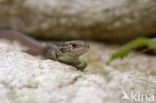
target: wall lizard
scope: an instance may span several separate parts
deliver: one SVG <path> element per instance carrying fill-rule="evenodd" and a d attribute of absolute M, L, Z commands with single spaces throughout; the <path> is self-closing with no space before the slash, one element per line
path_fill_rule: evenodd
<path fill-rule="evenodd" d="M 3 38 L 12 40 L 16 40 L 18 41 L 29 48 L 30 48 L 30 51 L 28 51 L 32 54 L 39 54 L 45 56 L 47 58 L 61 62 L 67 64 L 71 65 L 75 67 L 80 70 L 83 70 L 87 65 L 88 64 L 84 61 L 79 59 L 79 57 L 85 53 L 89 50 L 89 44 L 83 41 L 78 40 L 73 41 L 59 42 L 51 42 L 53 43 L 44 42 L 37 40 L 26 35 L 20 32 L 9 30 L 2 30 L 4 31 L 0 31 L 0 38 Z"/>

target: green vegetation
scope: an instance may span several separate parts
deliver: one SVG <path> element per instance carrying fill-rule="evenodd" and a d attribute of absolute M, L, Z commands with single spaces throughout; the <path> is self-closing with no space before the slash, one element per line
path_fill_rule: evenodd
<path fill-rule="evenodd" d="M 127 56 L 129 52 L 133 49 L 144 46 L 147 46 L 149 50 L 150 49 L 154 51 L 156 51 L 156 38 L 150 38 L 152 39 L 148 38 L 142 38 L 144 37 L 140 38 L 139 38 L 128 43 L 124 45 L 115 52 L 114 52 L 106 63 L 108 64 L 112 62 L 114 60 L 118 58 L 121 58 L 122 59 Z"/>

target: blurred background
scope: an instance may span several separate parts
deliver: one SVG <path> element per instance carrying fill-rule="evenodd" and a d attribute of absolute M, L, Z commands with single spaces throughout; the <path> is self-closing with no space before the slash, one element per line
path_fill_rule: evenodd
<path fill-rule="evenodd" d="M 155 36 L 156 32 L 156 0 L 117 0 L 119 1 L 113 0 L 76 0 L 0 0 L 0 29 L 11 29 L 23 32 L 29 35 L 31 35 L 40 39 L 55 40 L 71 40 L 75 39 L 92 40 L 96 40 L 108 42 L 119 43 L 123 43 L 140 36 Z"/>

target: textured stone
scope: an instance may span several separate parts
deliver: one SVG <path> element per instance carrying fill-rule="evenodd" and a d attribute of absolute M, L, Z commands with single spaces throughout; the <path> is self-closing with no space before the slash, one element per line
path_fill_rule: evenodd
<path fill-rule="evenodd" d="M 26 47 L 23 47 L 16 42 L 1 40 L 0 43 L 0 96 L 0 103 L 131 103 L 131 101 L 126 102 L 121 100 L 122 95 L 123 96 L 122 92 L 125 92 L 130 95 L 131 92 L 151 94 L 156 97 L 156 73 L 155 66 L 156 58 L 144 55 L 141 55 L 135 58 L 129 58 L 137 54 L 133 52 L 129 57 L 122 61 L 120 60 L 116 60 L 109 66 L 104 63 L 110 55 L 117 47 L 113 46 L 108 46 L 103 44 L 97 43 L 91 43 L 91 50 L 82 58 L 86 59 L 89 64 L 84 72 L 78 71 L 73 67 L 60 63 L 56 61 L 43 59 L 29 55 L 20 51 Z M 147 103 L 145 102 L 137 102 L 140 103 Z M 156 103 L 155 102 L 150 103 Z"/>

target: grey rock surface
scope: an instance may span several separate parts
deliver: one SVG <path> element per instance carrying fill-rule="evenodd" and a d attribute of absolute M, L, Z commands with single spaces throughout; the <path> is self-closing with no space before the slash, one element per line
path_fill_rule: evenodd
<path fill-rule="evenodd" d="M 113 0 L 95 0 L 97 1 L 89 0 L 32 0 L 0 0 L 0 29 L 12 29 L 24 32 L 29 34 L 40 38 L 53 39 L 86 39 L 101 40 L 117 42 L 123 42 L 134 38 L 140 36 L 154 36 L 156 33 L 156 4 L 156 0 L 117 0 L 119 1 Z"/>
<path fill-rule="evenodd" d="M 119 60 L 115 61 L 109 66 L 104 63 L 110 55 L 117 47 L 113 46 L 108 46 L 103 44 L 97 43 L 91 43 L 91 49 L 83 58 L 87 60 L 89 64 L 87 68 L 83 72 L 76 70 L 76 68 L 60 63 L 56 61 L 38 58 L 25 53 L 20 51 L 26 47 L 20 45 L 16 42 L 1 40 L 0 43 L 0 96 L 0 103 L 130 103 L 133 101 L 121 100 L 123 96 L 123 92 L 124 92 L 130 95 L 132 91 L 133 92 L 138 93 L 143 93 L 150 94 L 156 97 L 156 71 L 155 66 L 156 58 L 144 55 L 141 55 L 133 59 L 133 61 L 131 57 L 137 53 L 133 53 L 127 58 L 122 61 Z M 136 103 L 148 103 L 145 101 L 141 102 Z M 155 101 L 149 103 L 155 103 Z"/>

